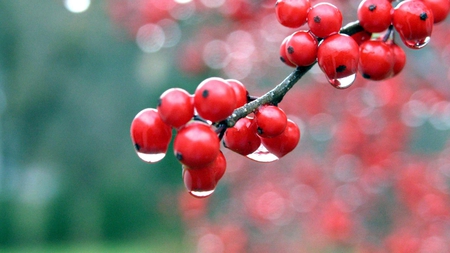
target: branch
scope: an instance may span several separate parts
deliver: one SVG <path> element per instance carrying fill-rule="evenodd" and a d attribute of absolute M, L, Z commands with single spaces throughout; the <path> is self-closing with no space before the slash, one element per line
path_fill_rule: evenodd
<path fill-rule="evenodd" d="M 238 120 L 246 116 L 254 111 L 262 105 L 267 104 L 278 104 L 283 98 L 286 94 L 301 78 L 305 74 L 316 64 L 316 62 L 308 66 L 300 66 L 295 69 L 290 75 L 279 84 L 267 93 L 237 109 L 225 120 L 220 124 L 226 127 L 233 127 Z M 359 21 L 356 21 L 349 23 L 342 28 L 339 33 L 351 35 L 364 30 L 359 24 Z"/>

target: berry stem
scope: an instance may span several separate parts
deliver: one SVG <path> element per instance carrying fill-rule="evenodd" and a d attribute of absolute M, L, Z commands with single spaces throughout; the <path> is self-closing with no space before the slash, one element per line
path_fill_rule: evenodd
<path fill-rule="evenodd" d="M 220 123 L 228 127 L 233 127 L 239 119 L 245 117 L 256 110 L 259 106 L 266 104 L 277 104 L 282 101 L 283 98 L 290 89 L 317 63 L 315 62 L 308 66 L 300 66 L 298 67 L 278 85 L 268 92 L 260 97 L 253 100 L 241 107 L 236 109 L 228 118 Z M 351 35 L 364 30 L 359 24 L 359 21 L 355 21 L 349 23 L 340 29 L 340 33 L 345 34 Z"/>

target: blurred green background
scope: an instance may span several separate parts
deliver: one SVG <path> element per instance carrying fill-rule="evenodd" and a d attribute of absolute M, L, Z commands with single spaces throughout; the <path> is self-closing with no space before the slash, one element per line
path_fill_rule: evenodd
<path fill-rule="evenodd" d="M 142 52 L 127 34 L 114 26 L 107 14 L 107 1 L 93 1 L 87 11 L 80 13 L 71 13 L 61 1 L 52 0 L 38 1 L 16 0 L 0 1 L 0 252 L 177 252 L 186 247 L 183 237 L 183 229 L 178 213 L 177 192 L 182 186 L 179 167 L 175 159 L 165 159 L 156 165 L 149 165 L 140 161 L 134 153 L 129 135 L 129 128 L 132 118 L 143 108 L 154 107 L 160 94 L 169 87 L 178 86 L 191 91 L 201 77 L 188 77 L 181 74 L 173 75 L 170 61 L 161 59 L 172 59 L 170 49 L 149 55 Z"/>

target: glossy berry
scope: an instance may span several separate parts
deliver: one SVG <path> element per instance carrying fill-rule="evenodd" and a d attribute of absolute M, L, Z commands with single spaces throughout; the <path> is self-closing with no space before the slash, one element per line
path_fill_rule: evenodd
<path fill-rule="evenodd" d="M 247 102 L 248 91 L 247 90 L 243 84 L 239 81 L 234 79 L 227 79 L 226 81 L 228 82 L 233 89 L 236 99 L 236 108 L 240 107 L 246 104 Z"/>
<path fill-rule="evenodd" d="M 192 122 L 179 129 L 179 130 L 174 140 L 174 153 L 177 159 L 183 164 L 191 168 L 201 167 L 205 166 L 214 161 L 219 153 L 220 146 L 220 142 L 218 137 L 214 130 L 208 125 L 204 123 L 196 121 L 197 122 Z"/>
<path fill-rule="evenodd" d="M 147 162 L 156 162 L 162 159 L 165 155 L 172 136 L 172 131 L 171 127 L 162 121 L 156 109 L 150 108 L 141 111 L 136 115 L 131 124 L 130 130 L 131 138 L 138 156 L 143 160 Z"/>
<path fill-rule="evenodd" d="M 367 79 L 376 80 L 382 80 L 387 78 L 391 76 L 393 72 L 394 62 L 394 55 L 392 51 L 390 46 L 383 41 L 379 40 L 372 40 L 364 42 L 360 45 L 359 62 L 358 68 L 363 77 Z"/>
<path fill-rule="evenodd" d="M 293 28 L 297 28 L 301 26 L 306 23 L 307 14 L 310 7 L 310 0 L 277 0 L 275 7 L 276 17 L 280 24 L 287 27 Z"/>
<path fill-rule="evenodd" d="M 308 31 L 302 30 L 293 33 L 289 38 L 286 43 L 286 54 L 289 61 L 294 64 L 298 66 L 307 66 L 312 64 L 317 60 L 318 40 Z"/>
<path fill-rule="evenodd" d="M 433 14 L 429 8 L 423 2 L 416 0 L 406 0 L 397 5 L 394 11 L 393 18 L 393 24 L 395 28 L 398 32 L 405 45 L 413 49 L 417 49 L 421 48 L 427 44 L 430 38 L 433 29 L 433 25 L 434 21 Z"/>
<path fill-rule="evenodd" d="M 186 188 L 191 195 L 195 197 L 202 198 L 210 196 L 214 191 L 217 184 L 216 176 L 214 170 L 207 166 L 196 169 L 192 169 L 188 167 L 183 166 L 183 171 L 182 175 L 184 184 Z"/>
<path fill-rule="evenodd" d="M 278 135 L 282 133 L 286 127 L 287 121 L 287 117 L 283 110 L 276 106 L 272 105 L 264 105 L 260 107 L 255 111 L 255 117 L 254 119 L 257 126 L 257 134 L 262 137 L 273 137 Z"/>
<path fill-rule="evenodd" d="M 287 54 L 287 46 L 286 48 L 287 43 L 290 38 L 290 36 L 287 36 L 282 42 L 280 46 L 279 52 L 280 56 L 280 60 L 288 66 L 292 67 L 296 67 L 296 65 L 289 60 Z"/>
<path fill-rule="evenodd" d="M 182 89 L 178 88 L 171 88 L 163 93 L 160 97 L 157 109 L 160 116 L 163 121 L 167 124 L 176 128 L 178 128 L 184 125 L 192 119 L 194 114 L 194 106 L 192 102 L 191 95 L 186 91 Z"/>
<path fill-rule="evenodd" d="M 448 15 L 450 11 L 450 1 L 448 0 L 421 0 L 432 12 L 433 13 L 434 23 L 439 23 L 445 20 Z"/>
<path fill-rule="evenodd" d="M 228 82 L 221 78 L 213 77 L 206 79 L 199 84 L 195 92 L 194 97 L 194 104 L 195 108 L 200 116 L 204 119 L 209 120 L 213 122 L 217 122 L 226 119 L 233 112 L 236 107 L 236 99 L 234 90 Z"/>
<path fill-rule="evenodd" d="M 307 20 L 311 33 L 320 38 L 324 38 L 331 35 L 338 33 L 340 31 L 342 24 L 342 15 L 340 11 L 336 6 L 329 3 L 318 3 L 309 10 Z"/>
<path fill-rule="evenodd" d="M 300 139 L 300 130 L 297 125 L 292 120 L 288 120 L 287 125 L 284 132 L 276 137 L 270 138 L 261 138 L 262 143 L 267 149 L 269 151 L 275 155 L 279 158 L 283 157 L 294 149 L 297 145 Z"/>
<path fill-rule="evenodd" d="M 358 45 L 360 45 L 364 42 L 371 39 L 372 35 L 372 33 L 368 32 L 365 30 L 358 32 L 351 35 L 351 36 L 355 41 Z"/>
<path fill-rule="evenodd" d="M 238 120 L 234 126 L 226 130 L 223 139 L 223 143 L 225 147 L 235 152 L 244 156 L 252 153 L 257 150 L 261 143 L 260 139 L 256 132 L 258 128 L 251 118 L 246 117 Z"/>
<path fill-rule="evenodd" d="M 391 25 L 392 19 L 391 14 L 393 10 L 391 3 L 387 0 L 363 0 L 360 4 L 357 11 L 357 15 L 361 26 L 367 31 L 373 33 L 378 33 L 384 31 Z"/>
<path fill-rule="evenodd" d="M 393 76 L 394 76 L 401 72 L 404 67 L 406 63 L 406 55 L 404 51 L 401 47 L 394 43 L 393 42 L 390 46 L 394 57 Z"/>
<path fill-rule="evenodd" d="M 327 76 L 329 82 L 335 87 L 340 89 L 349 87 L 353 82 L 358 68 L 359 48 L 358 44 L 349 36 L 344 34 L 335 34 L 323 40 L 319 46 L 318 53 L 318 64 L 321 69 Z"/>

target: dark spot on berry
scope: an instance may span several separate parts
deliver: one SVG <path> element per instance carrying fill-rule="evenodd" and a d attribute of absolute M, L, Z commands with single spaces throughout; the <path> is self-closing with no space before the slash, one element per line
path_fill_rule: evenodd
<path fill-rule="evenodd" d="M 371 77 L 371 76 L 365 73 L 362 74 L 363 78 L 368 79 L 372 78 Z"/>
<path fill-rule="evenodd" d="M 428 17 L 427 13 L 425 12 L 424 12 L 419 15 L 419 16 L 421 20 L 425 21 Z"/>
<path fill-rule="evenodd" d="M 315 16 L 313 19 L 315 23 L 320 23 L 321 19 L 319 16 Z"/>
<path fill-rule="evenodd" d="M 294 52 L 294 48 L 291 46 L 290 45 L 287 49 L 287 51 L 289 54 L 293 54 Z"/>
<path fill-rule="evenodd" d="M 162 103 L 162 99 L 160 98 L 158 101 L 158 102 L 157 106 L 160 107 Z"/>
<path fill-rule="evenodd" d="M 175 155 L 177 159 L 177 160 L 181 161 L 183 158 L 182 154 L 177 152 Z"/>
<path fill-rule="evenodd" d="M 369 11 L 373 11 L 378 7 L 374 4 L 370 4 L 372 5 L 368 6 Z"/>
<path fill-rule="evenodd" d="M 263 129 L 259 127 L 257 128 L 257 132 L 259 135 L 263 134 Z"/>
<path fill-rule="evenodd" d="M 341 72 L 345 71 L 346 70 L 346 66 L 345 65 L 341 65 L 336 68 L 336 72 L 340 73 Z"/>
<path fill-rule="evenodd" d="M 280 60 L 284 63 L 287 61 L 282 57 L 280 55 Z"/>
<path fill-rule="evenodd" d="M 136 151 L 139 151 L 140 149 L 140 145 L 136 143 L 134 144 Z"/>
<path fill-rule="evenodd" d="M 209 91 L 208 90 L 204 90 L 202 93 L 202 96 L 203 98 L 207 98 L 209 94 Z"/>

